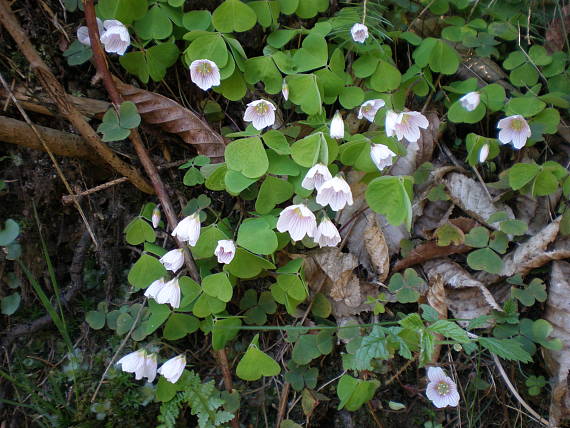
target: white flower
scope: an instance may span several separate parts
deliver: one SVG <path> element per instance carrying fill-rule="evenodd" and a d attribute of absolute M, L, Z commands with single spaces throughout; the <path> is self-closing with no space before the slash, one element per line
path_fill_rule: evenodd
<path fill-rule="evenodd" d="M 306 175 L 301 184 L 302 187 L 308 190 L 316 189 L 318 191 L 324 182 L 330 180 L 332 176 L 327 166 L 321 163 L 318 163 L 311 167 L 308 171 Z"/>
<path fill-rule="evenodd" d="M 372 160 L 376 166 L 380 171 L 387 167 L 392 165 L 394 156 L 398 156 L 386 146 L 382 144 L 374 144 L 371 146 L 370 155 Z"/>
<path fill-rule="evenodd" d="M 164 287 L 165 283 L 163 278 L 159 278 L 161 279 L 156 280 L 150 284 L 145 291 L 144 296 L 148 298 L 151 298 L 156 299 L 157 296 L 161 289 Z"/>
<path fill-rule="evenodd" d="M 146 377 L 148 382 L 153 382 L 156 376 L 157 370 L 157 358 L 156 354 L 151 354 L 146 356 L 144 365 L 139 378 L 139 374 L 137 372 L 135 378 L 138 380 L 142 378 L 142 377 Z"/>
<path fill-rule="evenodd" d="M 195 211 L 195 213 L 185 218 L 181 221 L 177 225 L 172 232 L 171 235 L 176 237 L 182 241 L 187 243 L 191 246 L 195 246 L 199 238 L 201 226 L 200 223 L 199 213 Z"/>
<path fill-rule="evenodd" d="M 345 207 L 345 205 L 352 205 L 353 203 L 352 193 L 350 187 L 342 177 L 337 176 L 325 182 L 317 192 L 316 202 L 322 206 L 329 205 L 335 212 Z"/>
<path fill-rule="evenodd" d="M 438 367 L 429 367 L 427 375 L 429 379 L 426 391 L 427 396 L 437 408 L 443 408 L 448 406 L 457 407 L 460 397 L 455 383 L 452 379 L 445 375 L 444 371 Z"/>
<path fill-rule="evenodd" d="M 336 111 L 336 112 L 331 121 L 330 128 L 330 137 L 332 138 L 339 139 L 344 137 L 344 123 L 341 115 L 339 111 Z"/>
<path fill-rule="evenodd" d="M 157 228 L 160 222 L 161 217 L 161 213 L 158 205 L 153 209 L 151 219 L 153 228 Z"/>
<path fill-rule="evenodd" d="M 128 29 L 118 20 L 105 20 L 103 23 L 105 30 L 100 39 L 105 48 L 105 51 L 109 53 L 116 53 L 122 56 L 130 45 L 130 37 Z"/>
<path fill-rule="evenodd" d="M 351 28 L 351 34 L 354 41 L 360 43 L 364 43 L 364 41 L 368 38 L 369 34 L 368 33 L 368 29 L 366 25 L 359 23 L 355 23 Z"/>
<path fill-rule="evenodd" d="M 155 298 L 156 302 L 160 304 L 166 303 L 170 304 L 172 308 L 176 309 L 180 307 L 181 292 L 178 280 L 178 278 L 174 278 L 166 283 L 160 290 L 157 294 Z"/>
<path fill-rule="evenodd" d="M 487 159 L 489 152 L 490 147 L 489 144 L 484 144 L 481 148 L 479 152 L 479 162 L 482 163 Z"/>
<path fill-rule="evenodd" d="M 385 127 L 387 136 L 392 136 L 396 135 L 397 139 L 400 141 L 405 138 L 409 142 L 416 142 L 420 137 L 420 128 L 427 129 L 429 125 L 427 118 L 419 112 L 411 111 L 396 113 L 392 111 L 388 111 L 386 115 Z"/>
<path fill-rule="evenodd" d="M 273 125 L 275 121 L 275 113 L 276 107 L 272 103 L 265 100 L 256 100 L 248 103 L 244 116 L 244 121 L 252 122 L 255 129 L 260 130 L 264 129 L 266 127 Z"/>
<path fill-rule="evenodd" d="M 364 102 L 360 107 L 358 114 L 358 119 L 366 118 L 368 121 L 373 122 L 376 114 L 379 109 L 385 106 L 385 101 L 381 99 L 375 99 L 369 100 Z"/>
<path fill-rule="evenodd" d="M 219 69 L 215 62 L 205 59 L 198 59 L 200 60 L 195 60 L 191 63 L 190 68 L 191 81 L 203 90 L 207 90 L 214 86 L 220 86 L 220 74 Z"/>
<path fill-rule="evenodd" d="M 168 381 L 172 383 L 176 383 L 181 376 L 183 372 L 186 365 L 186 359 L 184 355 L 179 355 L 179 356 L 172 358 L 168 360 L 158 369 L 158 373 L 165 377 Z"/>
<path fill-rule="evenodd" d="M 520 149 L 525 145 L 527 140 L 531 135 L 531 130 L 526 120 L 520 115 L 513 115 L 499 121 L 497 127 L 500 130 L 498 138 L 501 143 L 504 144 L 512 143 L 515 149 Z"/>
<path fill-rule="evenodd" d="M 149 382 L 153 382 L 156 376 L 156 371 L 157 363 L 155 354 L 148 355 L 142 348 L 125 356 L 120 359 L 117 364 L 121 365 L 121 370 L 128 373 L 135 373 L 135 379 L 139 380 L 146 376 Z"/>
<path fill-rule="evenodd" d="M 184 258 L 183 249 L 175 249 L 168 252 L 162 257 L 159 260 L 164 266 L 167 270 L 171 270 L 172 272 L 176 272 L 181 268 L 184 263 Z"/>
<path fill-rule="evenodd" d="M 336 227 L 331 220 L 326 217 L 321 221 L 315 233 L 314 240 L 320 247 L 335 247 L 341 240 L 340 235 Z"/>
<path fill-rule="evenodd" d="M 89 34 L 87 26 L 80 26 L 77 30 L 77 38 L 80 43 L 84 45 L 89 46 L 91 45 Z M 98 18 L 96 18 L 98 28 L 99 36 L 99 38 L 104 31 L 103 24 L 103 22 Z"/>
<path fill-rule="evenodd" d="M 232 261 L 235 255 L 236 248 L 233 240 L 218 240 L 216 248 L 214 253 L 216 256 L 219 263 L 228 264 Z"/>
<path fill-rule="evenodd" d="M 282 90 L 281 90 L 283 98 L 287 101 L 289 96 L 289 88 L 287 83 L 286 80 L 283 80 L 282 86 Z"/>
<path fill-rule="evenodd" d="M 480 93 L 478 92 L 470 92 L 465 95 L 459 99 L 459 101 L 462 107 L 466 110 L 470 112 L 473 111 L 479 106 L 480 102 Z"/>
<path fill-rule="evenodd" d="M 316 223 L 316 219 L 313 213 L 303 204 L 288 206 L 280 213 L 276 228 L 280 232 L 288 232 L 294 241 L 299 241 L 306 235 L 310 237 L 313 237 L 317 227 Z"/>

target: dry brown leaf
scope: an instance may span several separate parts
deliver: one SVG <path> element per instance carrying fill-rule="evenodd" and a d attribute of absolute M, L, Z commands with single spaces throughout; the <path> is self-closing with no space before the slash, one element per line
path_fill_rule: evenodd
<path fill-rule="evenodd" d="M 523 244 L 519 245 L 516 249 L 503 257 L 503 270 L 497 275 L 484 272 L 479 272 L 476 276 L 478 280 L 486 284 L 490 284 L 499 281 L 504 278 L 519 274 L 523 276 L 527 274 L 533 269 L 540 267 L 551 261 L 564 259 L 570 257 L 570 240 L 567 238 L 557 238 L 560 225 L 560 217 L 530 238 Z"/>
<path fill-rule="evenodd" d="M 510 219 L 515 219 L 514 215 L 510 207 L 502 203 L 498 202 L 494 204 L 490 201 L 489 197 L 480 183 L 459 173 L 452 172 L 445 177 L 443 181 L 454 204 L 473 217 L 483 224 L 487 224 L 487 219 L 496 212 L 505 211 Z M 488 226 L 497 229 L 498 225 L 497 224 Z"/>
<path fill-rule="evenodd" d="M 447 313 L 448 311 L 446 297 L 446 293 L 443 280 L 441 275 L 434 275 L 429 282 L 429 288 L 426 297 L 428 304 L 437 311 L 439 319 L 447 319 Z M 434 364 L 438 361 L 441 349 L 441 344 L 439 343 L 444 337 L 438 334 L 436 336 L 436 344 L 432 355 L 431 362 Z"/>
<path fill-rule="evenodd" d="M 568 32 L 570 28 L 570 6 L 564 6 L 560 12 L 564 19 L 564 23 L 557 12 L 556 18 L 552 20 L 546 31 L 546 40 L 544 45 L 547 50 L 551 53 L 558 51 L 562 51 L 566 42 L 568 36 Z"/>
<path fill-rule="evenodd" d="M 447 288 L 447 302 L 449 310 L 451 310 L 456 318 L 471 319 L 487 314 L 493 309 L 502 311 L 502 308 L 498 305 L 497 301 L 502 302 L 506 297 L 505 288 L 508 292 L 508 287 L 500 287 L 494 288 L 492 292 L 479 281 L 475 279 L 466 271 L 460 266 L 450 260 L 442 258 L 428 261 L 423 266 L 430 281 L 437 276 L 440 276 L 444 284 Z M 468 323 L 462 321 L 463 326 Z"/>
<path fill-rule="evenodd" d="M 570 396 L 568 392 L 568 378 L 570 367 L 570 263 L 559 261 L 553 262 L 544 319 L 548 320 L 553 328 L 550 338 L 562 340 L 563 348 L 559 351 L 543 349 L 547 369 L 553 377 L 556 385 L 552 395 L 550 409 L 550 423 L 557 427 L 561 421 L 570 417 Z"/>
<path fill-rule="evenodd" d="M 368 225 L 364 232 L 364 246 L 366 249 L 373 269 L 378 276 L 377 280 L 380 282 L 384 282 L 389 274 L 390 257 L 388 248 L 382 229 L 378 224 L 377 216 L 373 213 L 368 213 L 366 216 L 367 225 Z"/>
<path fill-rule="evenodd" d="M 562 193 L 560 190 L 551 195 L 539 197 L 532 197 L 528 195 L 517 195 L 516 199 L 515 212 L 517 213 L 516 218 L 527 223 L 528 227 L 527 235 L 534 235 L 546 226 L 547 226 L 551 218 L 551 213 L 555 212 L 555 210 L 560 200 Z"/>
<path fill-rule="evenodd" d="M 166 132 L 176 134 L 187 143 L 194 146 L 198 154 L 210 157 L 213 163 L 222 161 L 225 149 L 225 142 L 222 136 L 210 128 L 207 123 L 192 112 L 171 99 L 124 83 L 119 80 L 115 79 L 118 90 L 125 99 L 136 104 L 139 114 L 146 123 L 157 125 Z"/>

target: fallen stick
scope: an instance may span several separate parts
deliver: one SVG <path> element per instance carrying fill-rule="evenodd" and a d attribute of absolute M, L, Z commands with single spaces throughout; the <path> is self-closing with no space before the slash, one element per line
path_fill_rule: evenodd
<path fill-rule="evenodd" d="M 44 89 L 56 104 L 60 112 L 84 138 L 87 144 L 108 164 L 120 174 L 126 177 L 140 190 L 149 194 L 154 194 L 153 187 L 141 176 L 135 168 L 122 160 L 106 145 L 102 142 L 98 135 L 86 121 L 81 113 L 73 104 L 62 86 L 39 55 L 22 29 L 7 0 L 0 0 L 0 22 L 12 37 L 27 60 Z"/>
<path fill-rule="evenodd" d="M 87 160 L 95 164 L 104 165 L 104 162 L 94 153 L 80 136 L 46 127 L 34 125 L 49 149 L 55 155 L 83 159 Z M 25 147 L 32 149 L 45 151 L 42 144 L 28 124 L 23 121 L 2 116 L 0 116 L 0 141 Z"/>

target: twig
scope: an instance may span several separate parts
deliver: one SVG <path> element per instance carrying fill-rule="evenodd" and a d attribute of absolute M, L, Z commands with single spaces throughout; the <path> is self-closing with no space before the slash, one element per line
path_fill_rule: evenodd
<path fill-rule="evenodd" d="M 227 392 L 230 393 L 233 391 L 233 384 L 232 377 L 226 352 L 224 348 L 216 352 L 216 358 L 222 371 L 224 386 Z M 239 428 L 239 415 L 237 411 L 236 414 L 231 422 L 233 428 Z"/>
<path fill-rule="evenodd" d="M 43 142 L 37 138 L 34 130 L 24 121 L 2 116 L 0 116 L 0 141 L 36 150 L 46 151 L 44 146 L 44 142 L 54 155 L 68 157 L 85 159 L 99 166 L 105 166 L 105 163 L 89 147 L 80 136 L 73 134 L 46 127 L 35 125 L 36 130 L 41 136 Z"/>
<path fill-rule="evenodd" d="M 412 363 L 414 363 L 417 358 L 416 354 L 413 359 L 408 360 L 393 376 L 384 383 L 384 386 L 388 386 L 394 382 Z"/>
<path fill-rule="evenodd" d="M 140 175 L 134 167 L 126 163 L 121 159 L 106 145 L 102 143 L 98 135 L 86 121 L 69 99 L 63 87 L 53 74 L 34 48 L 11 9 L 7 0 L 0 0 L 0 22 L 10 34 L 29 63 L 45 90 L 57 105 L 59 110 L 82 136 L 94 151 L 107 163 L 120 174 L 127 177 L 140 190 L 149 194 L 154 194 L 152 186 Z"/>
<path fill-rule="evenodd" d="M 122 102 L 122 98 L 113 80 L 113 78 L 109 70 L 105 55 L 100 42 L 94 4 L 93 0 L 82 0 L 92 49 L 97 72 L 100 76 L 112 102 L 117 109 Z M 142 165 L 150 179 L 164 212 L 171 231 L 175 228 L 178 222 L 177 217 L 174 211 L 170 198 L 154 164 L 149 155 L 136 128 L 131 130 L 129 137 L 141 162 Z M 196 282 L 200 282 L 200 277 L 199 272 L 193 259 L 185 245 L 175 238 L 178 247 L 184 250 L 186 265 L 190 275 Z"/>
<path fill-rule="evenodd" d="M 29 118 L 27 114 L 16 99 L 7 83 L 0 72 L 0 81 L 26 122 L 30 127 L 48 154 L 57 173 L 69 193 L 73 193 L 71 187 L 53 154 L 46 142 Z M 98 243 L 95 237 L 83 210 L 75 198 L 73 201 L 96 248 L 98 247 Z"/>
<path fill-rule="evenodd" d="M 73 202 L 73 198 L 80 198 L 106 189 L 111 187 L 128 181 L 127 177 L 122 177 L 117 179 L 116 179 L 92 188 L 86 190 L 82 192 L 75 194 L 66 195 L 62 196 L 62 202 L 67 205 Z M 179 166 L 186 162 L 184 159 L 179 161 L 171 162 L 158 166 L 158 169 L 161 170 Z"/>
<path fill-rule="evenodd" d="M 475 166 L 472 166 L 472 168 L 481 184 L 490 202 L 493 203 L 493 199 L 487 188 L 487 187 L 478 170 Z"/>
<path fill-rule="evenodd" d="M 144 302 L 146 302 L 146 298 L 138 311 L 134 321 L 130 329 L 112 357 L 103 374 L 91 398 L 91 404 L 95 401 L 97 395 L 108 372 L 114 361 L 122 350 L 130 337 L 132 333 L 138 325 L 138 321 L 139 321 L 143 311 L 145 307 Z"/>
<path fill-rule="evenodd" d="M 275 426 L 276 428 L 280 428 L 281 423 L 282 421 L 285 416 L 285 412 L 287 408 L 287 401 L 289 393 L 290 388 L 290 384 L 289 382 L 285 382 L 283 386 L 283 391 L 282 389 L 281 397 L 278 408 L 278 413 Z"/>
<path fill-rule="evenodd" d="M 526 410 L 538 421 L 545 426 L 549 426 L 549 422 L 543 418 L 528 404 L 524 400 L 520 395 L 514 386 L 510 381 L 497 355 L 493 353 L 490 353 L 506 385 L 513 395 Z"/>

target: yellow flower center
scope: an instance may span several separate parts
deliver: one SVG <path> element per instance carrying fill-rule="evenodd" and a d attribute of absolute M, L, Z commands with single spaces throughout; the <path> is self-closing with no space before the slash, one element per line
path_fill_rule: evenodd
<path fill-rule="evenodd" d="M 256 112 L 261 115 L 262 115 L 268 112 L 269 109 L 266 103 L 263 102 L 258 104 L 255 107 Z"/>
<path fill-rule="evenodd" d="M 206 75 L 211 73 L 212 72 L 212 68 L 210 64 L 205 62 L 202 62 L 199 67 L 198 70 L 202 75 Z"/>
<path fill-rule="evenodd" d="M 515 131 L 520 131 L 524 128 L 524 124 L 523 120 L 519 119 L 513 119 L 511 122 L 511 129 Z"/>
<path fill-rule="evenodd" d="M 363 111 L 366 113 L 367 113 L 372 110 L 372 106 L 371 105 L 367 105 L 363 107 Z"/>
<path fill-rule="evenodd" d="M 401 123 L 402 125 L 406 125 L 409 121 L 409 116 L 405 114 L 402 115 Z"/>
<path fill-rule="evenodd" d="M 445 382 L 442 381 L 437 384 L 436 389 L 437 393 L 441 396 L 444 396 L 448 394 L 449 392 L 449 385 Z"/>

